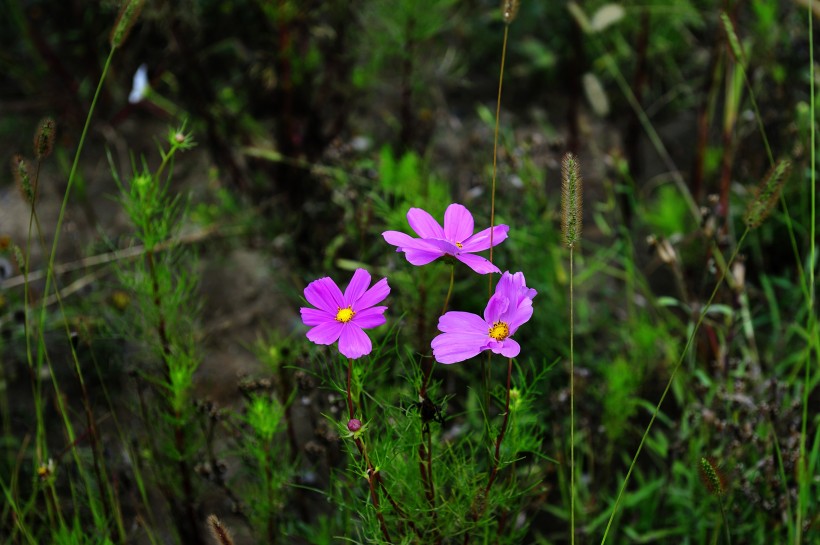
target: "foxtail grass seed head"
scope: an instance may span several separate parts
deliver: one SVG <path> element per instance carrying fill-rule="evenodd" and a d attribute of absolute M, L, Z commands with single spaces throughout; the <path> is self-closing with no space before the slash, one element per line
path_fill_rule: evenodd
<path fill-rule="evenodd" d="M 56 125 L 54 119 L 47 117 L 40 121 L 34 139 L 34 154 L 36 159 L 40 161 L 48 157 L 52 153 L 56 130 Z"/>
<path fill-rule="evenodd" d="M 12 251 L 19 270 L 21 273 L 25 274 L 27 266 L 27 263 L 23 252 L 21 248 L 16 244 L 12 244 Z"/>
<path fill-rule="evenodd" d="M 502 16 L 504 23 L 508 25 L 512 23 L 516 17 L 520 6 L 520 0 L 502 0 L 501 6 L 502 10 Z"/>
<path fill-rule="evenodd" d="M 725 494 L 727 481 L 725 475 L 711 458 L 701 457 L 699 465 L 699 473 L 702 481 L 711 494 L 717 496 L 722 496 Z"/>
<path fill-rule="evenodd" d="M 112 48 L 120 47 L 127 37 L 131 29 L 135 23 L 143 7 L 145 0 L 125 0 L 120 11 L 117 19 L 110 36 L 110 43 Z"/>
<path fill-rule="evenodd" d="M 562 235 L 567 248 L 574 248 L 580 240 L 582 228 L 582 181 L 579 171 L 578 159 L 572 154 L 567 152 L 562 161 Z"/>
<path fill-rule="evenodd" d="M 23 156 L 19 154 L 15 154 L 12 158 L 11 164 L 12 172 L 15 182 L 21 193 L 28 203 L 34 203 L 34 191 L 31 184 L 30 172 L 28 163 Z"/>
<path fill-rule="evenodd" d="M 230 533 L 223 525 L 216 515 L 212 514 L 208 516 L 207 521 L 208 526 L 212 534 L 219 545 L 234 545 L 232 537 Z"/>
<path fill-rule="evenodd" d="M 763 223 L 777 203 L 782 189 L 788 177 L 790 169 L 790 163 L 785 160 L 781 160 L 770 169 L 766 176 L 760 184 L 753 199 L 748 204 L 744 218 L 746 225 L 750 228 L 755 228 Z"/>

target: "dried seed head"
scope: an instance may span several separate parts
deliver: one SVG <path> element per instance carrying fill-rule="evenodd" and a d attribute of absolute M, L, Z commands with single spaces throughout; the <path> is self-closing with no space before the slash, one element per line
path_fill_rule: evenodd
<path fill-rule="evenodd" d="M 125 0 L 120 11 L 116 22 L 112 30 L 110 37 L 110 43 L 113 49 L 122 45 L 136 21 L 143 7 L 145 0 Z"/>
<path fill-rule="evenodd" d="M 30 204 L 34 202 L 34 191 L 32 187 L 28 163 L 23 156 L 19 154 L 15 154 L 12 158 L 11 163 L 12 173 L 17 186 L 23 196 Z"/>
<path fill-rule="evenodd" d="M 517 15 L 520 4 L 520 0 L 502 0 L 501 4 L 502 16 L 504 23 L 508 25 L 511 24 Z"/>
<path fill-rule="evenodd" d="M 582 228 L 582 180 L 580 175 L 577 159 L 573 154 L 567 152 L 562 161 L 562 234 L 566 246 L 573 249 L 580 240 Z"/>
<path fill-rule="evenodd" d="M 675 265 L 678 261 L 678 256 L 674 247 L 668 239 L 664 238 L 657 240 L 656 247 L 657 254 L 660 260 L 667 265 Z"/>
<path fill-rule="evenodd" d="M 216 515 L 212 514 L 207 517 L 208 526 L 216 541 L 221 545 L 234 545 L 232 537 L 230 533 L 222 524 Z"/>
<path fill-rule="evenodd" d="M 48 117 L 41 120 L 34 138 L 34 152 L 35 158 L 39 161 L 43 160 L 51 154 L 55 138 L 56 130 L 56 126 L 55 122 L 52 118 Z"/>
<path fill-rule="evenodd" d="M 710 493 L 716 496 L 723 496 L 726 491 L 727 480 L 725 475 L 719 468 L 712 458 L 701 457 L 699 467 L 700 478 Z"/>
<path fill-rule="evenodd" d="M 745 223 L 750 229 L 758 227 L 766 218 L 777 203 L 783 186 L 787 180 L 790 169 L 790 163 L 785 160 L 781 160 L 770 169 L 766 176 L 760 184 L 753 199 L 749 203 L 744 218 Z"/>

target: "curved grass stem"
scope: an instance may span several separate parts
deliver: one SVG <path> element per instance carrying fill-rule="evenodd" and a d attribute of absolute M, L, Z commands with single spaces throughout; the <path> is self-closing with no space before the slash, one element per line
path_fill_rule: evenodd
<path fill-rule="evenodd" d="M 744 231 L 727 263 L 726 268 L 721 270 L 721 275 L 706 303 L 699 314 L 698 319 L 688 337 L 685 345 L 672 371 L 665 387 L 646 428 L 623 481 L 608 521 L 601 541 L 601 545 L 606 542 L 613 521 L 638 458 L 665 399 L 670 390 L 677 373 L 680 369 L 686 356 L 689 351 L 711 305 L 725 279 L 730 267 L 736 258 L 749 232 L 748 226 Z"/>

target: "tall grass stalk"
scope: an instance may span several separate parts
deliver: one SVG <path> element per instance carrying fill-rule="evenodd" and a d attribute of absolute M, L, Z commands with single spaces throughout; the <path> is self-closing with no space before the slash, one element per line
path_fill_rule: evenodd
<path fill-rule="evenodd" d="M 573 154 L 569 153 L 564 156 L 562 163 L 562 192 L 561 205 L 562 215 L 562 236 L 565 244 L 569 250 L 569 268 L 570 369 L 570 498 L 571 544 L 575 544 L 575 511 L 576 489 L 575 455 L 574 366 L 574 251 L 579 242 L 582 229 L 582 183 L 578 161 Z"/>
<path fill-rule="evenodd" d="M 700 312 L 697 320 L 688 337 L 685 345 L 672 371 L 660 398 L 653 412 L 630 464 L 626 475 L 622 483 L 611 512 L 600 545 L 606 543 L 612 523 L 617 512 L 633 470 L 651 429 L 660 411 L 662 405 L 671 388 L 672 384 L 686 357 L 719 289 L 722 285 L 746 238 L 751 228 L 747 226 L 737 243 L 733 252 L 727 262 L 727 267 L 721 270 L 721 274 L 710 296 Z"/>
<path fill-rule="evenodd" d="M 46 364 L 54 387 L 58 411 L 62 418 L 68 443 L 78 472 L 88 494 L 88 502 L 96 528 L 106 536 L 105 525 L 106 519 L 111 518 L 113 514 L 104 515 L 98 511 L 99 505 L 93 498 L 92 486 L 76 448 L 77 441 L 57 378 L 47 352 L 45 332 L 48 298 L 54 278 L 54 266 L 61 231 L 72 187 L 76 177 L 79 161 L 93 114 L 116 49 L 112 47 L 105 61 L 86 119 L 72 165 L 59 213 L 46 269 L 46 279 L 42 302 L 37 323 L 38 327 L 36 361 L 34 366 L 35 356 L 32 352 L 32 342 L 28 317 L 29 296 L 28 273 L 33 224 L 37 225 L 41 242 L 45 246 L 35 211 L 36 181 L 32 199 L 25 261 L 24 311 L 26 315 L 25 327 L 27 357 L 34 381 L 35 415 L 37 426 L 36 450 L 41 463 L 45 463 L 48 458 L 48 451 L 45 435 L 45 423 L 43 417 L 41 368 Z M 103 493 L 103 482 L 97 482 L 100 489 L 100 500 L 107 506 L 103 508 L 108 512 L 108 505 L 104 502 L 107 496 L 113 505 L 112 495 Z M 98 480 L 105 481 L 99 469 L 99 449 L 93 449 Z M 120 541 L 124 540 L 124 530 L 117 514 Z M 80 369 L 74 353 L 75 369 Z M 88 423 L 93 429 L 93 416 Z M 59 298 L 59 290 L 55 288 L 55 295 Z M 42 158 L 38 150 L 34 151 Z"/>
<path fill-rule="evenodd" d="M 511 2 L 504 0 L 501 6 L 503 20 L 505 24 L 502 45 L 502 50 L 498 84 L 493 141 L 490 205 L 490 236 L 489 261 L 493 264 L 493 250 L 495 218 L 495 201 L 497 181 L 497 166 L 500 114 L 505 64 L 510 24 L 513 20 L 517 12 L 517 2 Z M 489 352 L 487 358 L 482 363 L 482 370 L 485 394 L 484 399 L 485 414 L 488 414 L 490 402 L 490 368 L 491 356 Z M 488 299 L 493 293 L 493 273 L 488 273 Z M 487 431 L 489 440 L 489 426 L 486 426 Z"/>
<path fill-rule="evenodd" d="M 808 18 L 810 83 L 810 164 L 811 195 L 810 204 L 811 219 L 810 228 L 809 272 L 807 330 L 810 345 L 806 352 L 803 388 L 802 410 L 798 474 L 798 504 L 795 523 L 795 545 L 802 543 L 804 513 L 808 510 L 809 500 L 809 486 L 813 474 L 809 466 L 816 466 L 817 459 L 808 461 L 806 453 L 809 393 L 811 385 L 812 345 L 816 359 L 820 360 L 820 342 L 817 338 L 817 325 L 815 311 L 815 270 L 817 266 L 816 257 L 816 154 L 815 99 L 815 70 L 813 50 L 813 0 L 809 0 L 807 14 Z"/>

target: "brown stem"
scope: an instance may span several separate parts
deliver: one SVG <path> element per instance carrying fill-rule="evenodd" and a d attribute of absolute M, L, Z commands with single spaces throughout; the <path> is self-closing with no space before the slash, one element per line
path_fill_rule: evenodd
<path fill-rule="evenodd" d="M 375 468 L 367 455 L 366 449 L 362 440 L 358 437 L 354 436 L 354 442 L 364 460 L 367 467 L 368 480 L 371 497 L 384 538 L 388 543 L 392 543 L 383 514 L 379 506 L 378 494 L 376 490 L 376 484 L 380 479 Z M 351 421 L 354 417 L 354 408 L 351 390 L 351 380 L 353 360 L 348 357 L 347 384 L 346 390 L 349 414 Z"/>
<path fill-rule="evenodd" d="M 494 456 L 494 464 L 487 484 L 485 488 L 485 497 L 489 494 L 490 489 L 495 480 L 497 475 L 500 455 L 500 448 L 506 433 L 509 417 L 510 394 L 512 365 L 512 359 L 508 358 L 508 370 L 506 386 L 506 400 L 503 420 L 501 429 L 496 441 Z"/>

